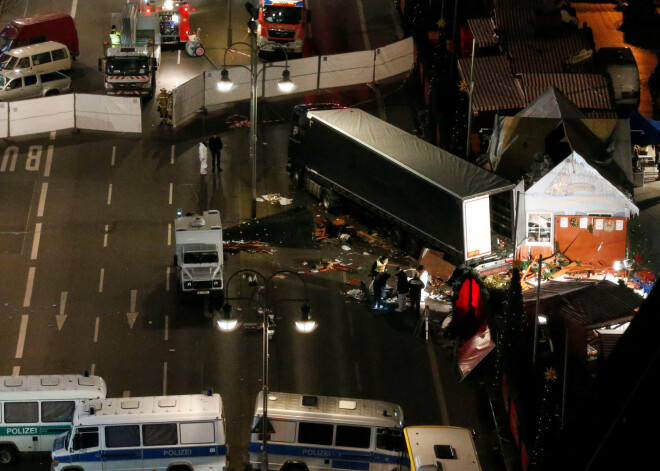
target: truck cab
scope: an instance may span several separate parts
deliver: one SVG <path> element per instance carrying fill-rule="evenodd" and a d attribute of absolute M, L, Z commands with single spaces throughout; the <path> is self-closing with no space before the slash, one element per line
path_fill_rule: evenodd
<path fill-rule="evenodd" d="M 304 43 L 305 29 L 310 17 L 309 11 L 304 0 L 260 0 L 257 36 L 257 42 L 260 53 L 265 52 L 273 52 L 279 48 L 284 48 L 288 54 L 302 55 Z"/>
<path fill-rule="evenodd" d="M 215 292 L 223 292 L 223 241 L 221 219 L 218 210 L 208 210 L 201 215 L 190 215 L 184 216 L 179 214 L 175 220 L 175 235 L 176 245 L 175 264 L 179 272 L 179 278 L 182 291 L 187 293 L 208 294 Z"/>

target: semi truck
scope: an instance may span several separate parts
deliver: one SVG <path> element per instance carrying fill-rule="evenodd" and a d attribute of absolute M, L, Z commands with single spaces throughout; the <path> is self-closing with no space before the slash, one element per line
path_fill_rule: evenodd
<path fill-rule="evenodd" d="M 155 91 L 156 83 L 156 72 L 160 65 L 161 45 L 159 20 L 157 16 L 140 14 L 137 4 L 126 4 L 123 14 L 112 14 L 112 25 L 117 27 L 121 33 L 119 45 L 104 44 L 104 57 L 100 59 L 98 65 L 99 71 L 104 73 L 105 90 L 108 95 L 114 95 L 152 97 Z"/>
<path fill-rule="evenodd" d="M 473 265 L 487 262 L 497 257 L 492 252 L 491 240 L 499 236 L 511 238 L 512 219 L 511 212 L 514 185 L 498 176 L 466 161 L 359 109 L 342 108 L 332 104 L 294 106 L 289 142 L 287 170 L 295 186 L 304 187 L 320 200 L 327 210 L 332 211 L 345 201 L 352 202 L 382 219 L 389 228 L 392 243 L 416 256 L 423 246 L 441 250 L 451 261 Z"/>
<path fill-rule="evenodd" d="M 174 263 L 178 270 L 181 288 L 184 293 L 195 293 L 200 295 L 215 293 L 221 293 L 223 289 L 223 235 L 220 214 L 218 210 L 203 211 L 202 215 L 189 214 L 184 217 L 180 209 L 174 221 L 176 250 L 174 258 Z"/>
<path fill-rule="evenodd" d="M 306 26 L 310 18 L 310 13 L 307 8 L 305 0 L 260 0 L 257 35 L 257 43 L 260 54 L 275 51 L 280 48 L 286 49 L 287 54 L 302 55 L 304 43 Z"/>

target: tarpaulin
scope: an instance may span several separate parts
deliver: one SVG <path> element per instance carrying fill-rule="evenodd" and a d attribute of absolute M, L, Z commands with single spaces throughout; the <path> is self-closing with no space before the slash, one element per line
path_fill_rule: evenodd
<path fill-rule="evenodd" d="M 414 46 L 412 36 L 405 39 L 377 49 L 376 48 L 374 77 L 376 82 L 401 74 L 409 72 L 414 67 Z"/>
<path fill-rule="evenodd" d="M 10 111 L 9 132 L 10 136 L 15 136 L 39 133 L 71 128 L 75 127 L 74 114 L 74 94 L 67 94 L 65 95 L 53 96 L 13 102 L 9 104 Z"/>
<path fill-rule="evenodd" d="M 4 138 L 8 137 L 9 124 L 9 120 L 8 111 L 9 110 L 8 103 L 0 102 L 0 138 Z"/>
<path fill-rule="evenodd" d="M 374 51 L 361 51 L 350 53 L 326 56 L 322 56 L 321 64 L 320 88 L 328 88 L 370 83 L 374 81 Z"/>
<path fill-rule="evenodd" d="M 141 105 L 139 97 L 126 97 L 83 94 L 75 94 L 75 106 L 76 128 L 85 129 L 119 132 L 141 133 Z"/>
<path fill-rule="evenodd" d="M 457 351 L 458 365 L 463 377 L 466 377 L 495 346 L 495 344 L 491 338 L 490 331 L 486 322 L 484 322 L 475 335 L 463 344 Z"/>
<path fill-rule="evenodd" d="M 655 121 L 645 117 L 636 110 L 631 113 L 629 118 L 630 120 L 631 140 L 633 145 L 643 146 L 660 144 L 660 121 Z"/>
<path fill-rule="evenodd" d="M 288 62 L 288 68 L 291 80 L 294 84 L 294 89 L 291 93 L 298 93 L 317 89 L 318 83 L 319 57 L 311 57 L 307 58 L 297 59 Z M 282 78 L 282 74 L 286 66 L 286 62 L 276 62 L 274 63 L 269 63 L 264 75 L 264 81 L 260 81 L 260 87 L 263 83 L 265 97 L 271 97 L 289 94 L 280 90 L 278 85 Z"/>
<path fill-rule="evenodd" d="M 204 107 L 204 75 L 202 74 L 189 80 L 174 90 L 173 95 L 173 111 L 172 120 L 173 126 L 177 126 L 191 118 L 197 111 Z"/>

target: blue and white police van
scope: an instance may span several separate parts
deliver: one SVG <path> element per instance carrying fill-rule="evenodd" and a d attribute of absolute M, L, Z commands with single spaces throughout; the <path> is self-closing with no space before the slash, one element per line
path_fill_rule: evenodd
<path fill-rule="evenodd" d="M 267 451 L 270 470 L 306 468 L 311 471 L 323 470 L 398 471 L 405 446 L 402 429 L 404 417 L 401 407 L 395 404 L 376 400 L 356 399 L 287 393 L 272 392 L 267 395 Z M 250 444 L 250 464 L 252 469 L 259 470 L 263 449 L 262 421 L 263 413 L 263 391 L 257 395 Z"/>
<path fill-rule="evenodd" d="M 226 466 L 226 438 L 222 399 L 219 394 L 189 395 L 106 399 L 102 401 L 89 401 L 76 408 L 72 430 L 56 439 L 52 453 L 52 471 L 58 471 L 159 470 L 180 471 L 222 471 Z"/>

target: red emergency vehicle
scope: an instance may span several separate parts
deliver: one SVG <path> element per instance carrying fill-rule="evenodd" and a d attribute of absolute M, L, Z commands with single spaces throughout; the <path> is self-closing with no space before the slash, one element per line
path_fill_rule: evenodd
<path fill-rule="evenodd" d="M 260 8 L 258 22 L 258 46 L 260 51 L 275 51 L 279 46 L 284 47 L 289 54 L 302 54 L 304 42 L 306 23 L 309 19 L 309 12 L 304 0 L 260 0 Z"/>
<path fill-rule="evenodd" d="M 191 8 L 187 1 L 161 0 L 142 0 L 141 10 L 146 16 L 154 14 L 158 15 L 160 24 L 161 44 L 177 44 L 181 42 L 187 42 L 190 34 L 189 15 Z"/>

